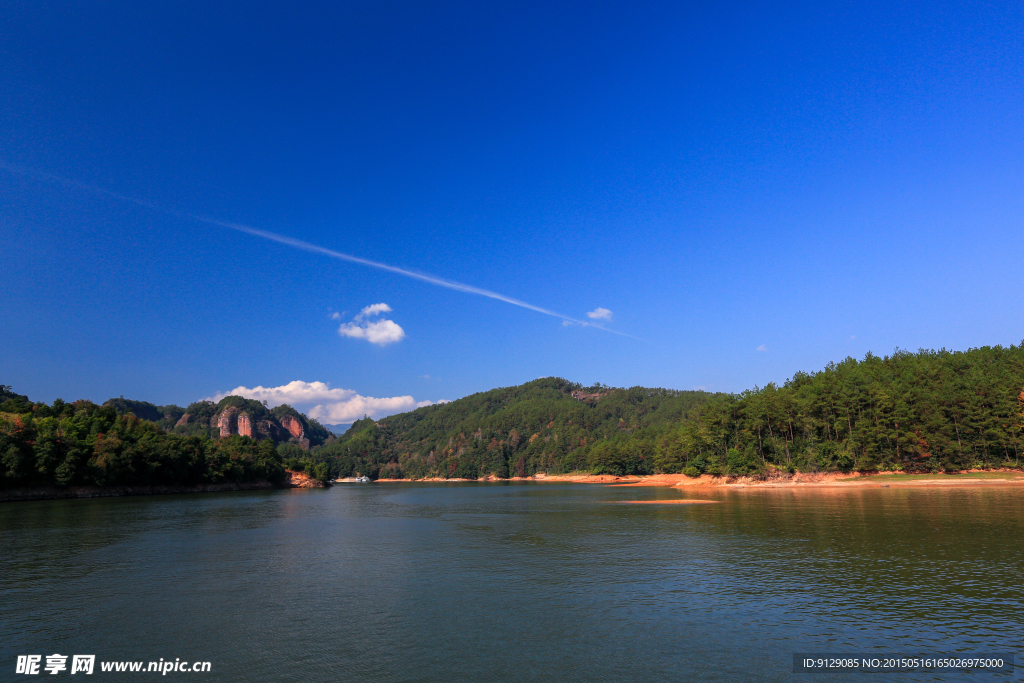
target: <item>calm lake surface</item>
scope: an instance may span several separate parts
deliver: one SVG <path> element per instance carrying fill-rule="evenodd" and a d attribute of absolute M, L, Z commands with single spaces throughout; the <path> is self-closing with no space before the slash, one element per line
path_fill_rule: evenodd
<path fill-rule="evenodd" d="M 1024 491 L 1021 487 L 679 490 L 520 482 L 344 485 L 325 490 L 293 490 L 0 504 L 0 680 L 37 679 L 14 675 L 17 654 L 94 654 L 100 660 L 208 660 L 212 673 L 170 673 L 167 678 L 219 681 L 727 681 L 852 680 L 1019 680 L 1021 673 L 793 674 L 793 652 L 888 654 L 1014 653 L 1024 665 Z M 702 505 L 628 505 L 615 501 L 683 498 L 714 500 Z M 157 674 L 101 673 L 88 680 L 152 680 Z"/>

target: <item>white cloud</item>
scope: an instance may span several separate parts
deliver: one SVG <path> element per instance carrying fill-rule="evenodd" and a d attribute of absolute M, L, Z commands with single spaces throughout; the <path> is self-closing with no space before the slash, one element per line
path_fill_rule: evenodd
<path fill-rule="evenodd" d="M 382 346 L 399 341 L 406 336 L 404 330 L 396 322 L 386 319 L 366 320 L 393 311 L 386 303 L 377 303 L 365 307 L 355 317 L 352 322 L 342 324 L 338 331 L 341 336 L 359 339 L 364 339 L 372 343 Z"/>
<path fill-rule="evenodd" d="M 354 319 L 358 320 L 384 313 L 388 313 L 394 311 L 391 307 L 385 303 L 380 303 L 376 304 L 373 304 L 363 308 Z"/>
<path fill-rule="evenodd" d="M 337 320 L 341 318 L 341 314 L 339 312 L 335 312 L 329 317 L 333 320 Z"/>
<path fill-rule="evenodd" d="M 357 394 L 346 400 L 333 403 L 317 405 L 308 411 L 309 416 L 321 422 L 329 424 L 343 424 L 350 423 L 367 415 L 375 418 L 407 411 L 434 404 L 432 401 L 417 401 L 411 396 L 404 396 L 384 398 L 365 397 Z"/>
<path fill-rule="evenodd" d="M 252 388 L 240 386 L 228 391 L 216 394 L 208 399 L 216 402 L 231 394 L 266 402 L 271 407 L 287 403 L 295 407 L 313 406 L 306 413 L 311 417 L 327 424 L 346 424 L 362 418 L 364 414 L 377 418 L 429 405 L 447 403 L 447 400 L 431 401 L 427 400 L 417 401 L 411 396 L 403 396 L 380 398 L 362 396 L 351 389 L 330 388 L 328 383 L 294 381 L 278 387 L 257 386 Z"/>
<path fill-rule="evenodd" d="M 760 352 L 764 352 L 768 350 L 766 346 L 767 345 L 762 344 L 756 348 L 756 351 Z"/>
<path fill-rule="evenodd" d="M 331 389 L 328 384 L 321 382 L 305 382 L 296 380 L 284 385 L 276 387 L 268 387 L 258 386 L 251 388 L 240 386 L 228 391 L 217 394 L 207 400 L 217 402 L 229 395 L 236 395 L 251 399 L 266 401 L 271 408 L 286 403 L 293 405 L 300 404 L 309 404 L 329 400 L 336 401 L 345 400 L 352 396 L 357 395 L 355 391 L 344 389 Z"/>
<path fill-rule="evenodd" d="M 593 311 L 585 313 L 591 320 L 600 320 L 611 321 L 612 317 L 612 311 L 602 307 L 598 307 Z"/>
<path fill-rule="evenodd" d="M 380 320 L 382 321 L 360 323 L 354 322 L 342 324 L 339 328 L 339 335 L 359 339 L 365 339 L 370 342 L 382 346 L 399 341 L 405 337 L 405 332 L 398 324 L 391 320 Z"/>

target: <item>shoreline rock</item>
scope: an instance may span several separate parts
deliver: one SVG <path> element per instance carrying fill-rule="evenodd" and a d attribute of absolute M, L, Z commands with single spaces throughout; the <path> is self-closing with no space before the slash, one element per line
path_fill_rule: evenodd
<path fill-rule="evenodd" d="M 0 503 L 9 502 L 135 496 L 262 490 L 301 488 L 324 488 L 325 484 L 304 473 L 286 470 L 286 479 L 278 485 L 264 480 L 251 482 L 189 485 L 153 485 L 101 487 L 97 486 L 43 487 L 0 489 Z"/>
<path fill-rule="evenodd" d="M 286 470 L 286 478 L 282 488 L 325 488 L 325 483 L 314 478 L 303 472 L 299 472 L 291 470 Z"/>
<path fill-rule="evenodd" d="M 268 481 L 193 485 L 116 486 L 110 487 L 86 486 L 73 486 L 65 488 L 49 487 L 19 488 L 0 490 L 0 502 L 112 497 L 155 495 L 276 489 L 280 487 Z"/>

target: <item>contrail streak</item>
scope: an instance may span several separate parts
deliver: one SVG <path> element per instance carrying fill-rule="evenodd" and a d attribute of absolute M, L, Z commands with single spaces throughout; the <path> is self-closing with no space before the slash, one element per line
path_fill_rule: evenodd
<path fill-rule="evenodd" d="M 206 216 L 171 210 L 150 202 L 53 174 L 26 169 L 0 161 L 0 168 L 21 175 L 32 176 L 73 187 L 134 204 L 166 215 L 229 229 L 289 246 L 298 249 L 327 256 L 339 260 L 358 264 L 381 270 L 449 289 L 490 298 L 566 321 L 635 339 L 639 338 L 589 322 L 584 321 L 489 290 L 427 274 L 340 252 L 286 236 L 240 224 L 220 220 Z"/>

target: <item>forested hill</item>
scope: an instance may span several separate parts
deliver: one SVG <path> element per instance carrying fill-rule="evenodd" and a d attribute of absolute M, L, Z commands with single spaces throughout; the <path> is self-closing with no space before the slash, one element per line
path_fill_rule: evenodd
<path fill-rule="evenodd" d="M 375 421 L 359 420 L 339 439 L 313 451 L 338 474 L 363 473 L 375 477 L 500 477 L 575 471 L 616 473 L 757 474 L 773 470 L 806 471 L 891 470 L 928 471 L 1020 466 L 1024 439 L 1024 343 L 1020 346 L 976 348 L 964 352 L 924 351 L 843 360 L 815 373 L 798 372 L 781 387 L 773 384 L 734 395 L 633 388 L 582 387 L 562 379 L 542 379 Z"/>
<path fill-rule="evenodd" d="M 148 402 L 126 399 L 122 396 L 103 403 L 103 407 L 113 408 L 118 414 L 130 413 L 143 420 L 151 421 L 164 430 L 176 434 L 216 438 L 237 434 L 258 439 L 269 439 L 277 443 L 292 442 L 305 449 L 323 444 L 332 434 L 318 422 L 307 417 L 290 406 L 283 405 L 270 409 L 262 402 L 237 396 L 228 396 L 215 403 L 211 401 L 198 401 L 184 408 L 176 405 L 158 406 Z"/>
<path fill-rule="evenodd" d="M 560 378 L 544 378 L 518 386 L 491 390 L 441 405 L 430 406 L 379 420 L 366 419 L 356 422 L 340 439 L 314 452 L 314 457 L 323 459 L 343 475 L 357 470 L 375 477 L 404 477 L 445 476 L 462 478 L 524 476 L 540 471 L 556 472 L 589 468 L 587 457 L 591 443 L 613 441 L 687 420 L 699 408 L 720 395 L 705 392 L 642 388 L 619 389 L 598 385 L 587 388 Z"/>
<path fill-rule="evenodd" d="M 328 478 L 328 467 L 310 462 L 308 450 L 333 437 L 325 428 L 285 404 L 271 409 L 259 402 L 230 395 L 217 403 L 202 401 L 183 408 L 118 398 L 100 405 L 82 400 L 71 403 L 58 399 L 51 404 L 36 403 L 4 386 L 0 386 L 0 488 L 91 485 L 103 487 L 226 484 L 260 481 L 281 482 L 286 469 L 305 470 L 319 480 Z"/>
<path fill-rule="evenodd" d="M 815 373 L 798 372 L 781 387 L 773 384 L 734 395 L 642 388 L 583 387 L 563 379 L 547 378 L 385 418 L 359 420 L 340 439 L 287 405 L 274 408 L 237 396 L 180 408 L 118 398 L 99 406 L 88 401 L 36 403 L 6 387 L 0 387 L 0 487 L 85 484 L 112 485 L 278 480 L 288 468 L 312 468 L 318 478 L 359 474 L 389 478 L 518 476 L 577 471 L 620 474 L 663 473 L 753 475 L 782 471 L 960 470 L 970 468 L 1020 467 L 1024 444 L 1024 343 L 1020 346 L 978 348 L 962 352 L 924 351 L 843 360 Z"/>

